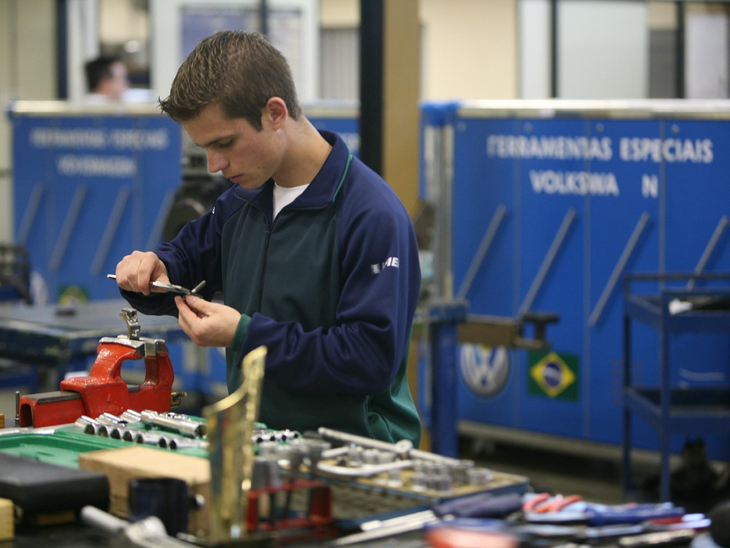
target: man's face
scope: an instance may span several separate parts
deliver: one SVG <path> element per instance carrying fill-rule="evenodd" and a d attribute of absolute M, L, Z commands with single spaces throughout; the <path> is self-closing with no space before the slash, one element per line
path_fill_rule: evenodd
<path fill-rule="evenodd" d="M 120 99 L 122 95 L 129 87 L 129 83 L 126 66 L 121 62 L 115 62 L 108 67 L 113 75 L 111 77 L 106 79 L 102 82 L 103 86 L 103 93 L 114 99 Z"/>
<path fill-rule="evenodd" d="M 258 188 L 274 175 L 281 162 L 281 151 L 276 134 L 266 116 L 262 117 L 263 129 L 258 132 L 245 118 L 229 118 L 217 103 L 208 104 L 194 119 L 182 122 L 183 127 L 194 143 L 206 149 L 208 160 L 208 169 L 211 173 L 222 172 L 225 177 L 244 188 L 250 190 Z"/>

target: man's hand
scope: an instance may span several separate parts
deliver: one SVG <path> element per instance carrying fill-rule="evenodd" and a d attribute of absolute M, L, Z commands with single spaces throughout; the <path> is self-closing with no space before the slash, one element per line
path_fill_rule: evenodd
<path fill-rule="evenodd" d="M 231 307 L 207 301 L 189 294 L 185 299 L 179 296 L 175 296 L 175 302 L 179 311 L 179 323 L 182 329 L 196 345 L 204 347 L 231 347 L 241 315 L 238 311 Z"/>
<path fill-rule="evenodd" d="M 169 282 L 165 264 L 152 252 L 146 252 L 134 251 L 132 254 L 125 257 L 119 262 L 116 268 L 116 280 L 119 286 L 123 289 L 148 295 L 152 292 L 165 292 L 165 290 L 155 288 L 150 285 L 151 281 Z"/>

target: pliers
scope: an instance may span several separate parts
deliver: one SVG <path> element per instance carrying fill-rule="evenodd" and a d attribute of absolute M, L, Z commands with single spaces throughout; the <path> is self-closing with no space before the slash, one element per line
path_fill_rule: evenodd
<path fill-rule="evenodd" d="M 531 498 L 523 504 L 522 508 L 524 512 L 534 512 L 539 513 L 558 512 L 569 505 L 581 500 L 580 495 L 572 495 L 565 497 L 561 494 L 551 498 L 550 493 L 540 493 Z"/>
<path fill-rule="evenodd" d="M 184 299 L 186 295 L 200 296 L 196 293 L 206 285 L 205 281 L 200 282 L 194 289 L 190 290 L 179 285 L 173 284 L 166 282 L 153 281 L 149 284 L 154 287 L 168 291 L 172 293 L 178 294 L 183 296 Z M 107 274 L 107 278 L 116 280 L 116 275 L 112 274 Z"/>

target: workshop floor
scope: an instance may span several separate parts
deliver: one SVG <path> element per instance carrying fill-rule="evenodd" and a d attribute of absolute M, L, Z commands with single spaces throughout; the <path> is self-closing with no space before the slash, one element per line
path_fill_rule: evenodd
<path fill-rule="evenodd" d="M 462 457 L 474 460 L 478 465 L 493 468 L 501 471 L 530 477 L 532 487 L 538 492 L 545 491 L 567 495 L 578 494 L 584 499 L 606 504 L 618 504 L 626 501 L 621 486 L 621 471 L 617 462 L 557 453 L 549 451 L 504 444 L 491 444 L 476 442 L 472 440 L 462 440 L 460 451 Z"/>

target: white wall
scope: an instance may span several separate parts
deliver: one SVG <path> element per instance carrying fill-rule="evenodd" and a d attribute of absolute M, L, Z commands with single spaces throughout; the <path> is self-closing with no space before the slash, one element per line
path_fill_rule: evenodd
<path fill-rule="evenodd" d="M 689 11 L 686 17 L 685 82 L 686 98 L 691 99 L 728 99 L 728 68 L 729 64 L 728 53 L 728 17 L 725 11 L 718 11 L 706 13 Z"/>
<path fill-rule="evenodd" d="M 518 91 L 517 34 L 518 0 L 461 0 L 457 2 L 444 0 L 420 0 L 420 15 L 424 33 L 424 49 L 423 100 L 444 100 L 460 98 L 475 99 L 512 99 L 517 97 Z"/>
<path fill-rule="evenodd" d="M 463 98 L 480 99 L 512 99 L 518 96 L 517 34 L 518 1 L 514 0 L 420 0 L 419 15 L 423 35 L 421 52 L 422 58 L 421 82 L 422 100 L 443 100 Z M 348 28 L 359 26 L 359 2 L 355 0 L 320 0 L 320 23 L 323 27 Z"/>
<path fill-rule="evenodd" d="M 620 99 L 647 98 L 649 77 L 648 66 L 649 42 L 648 9 L 644 2 L 589 1 L 560 2 L 558 9 L 558 95 L 563 98 Z"/>
<path fill-rule="evenodd" d="M 5 108 L 9 101 L 21 99 L 32 100 L 54 99 L 56 95 L 56 0 L 1 0 L 0 5 L 0 105 L 3 109 L 0 113 L 0 242 L 8 242 L 12 240 L 13 215 L 12 210 L 12 190 L 9 172 L 12 168 L 11 155 L 11 126 L 5 113 Z"/>
<path fill-rule="evenodd" d="M 551 36 L 550 0 L 519 0 L 519 59 L 520 91 L 519 98 L 526 99 L 544 99 L 551 97 L 551 73 L 552 69 L 551 52 Z"/>

